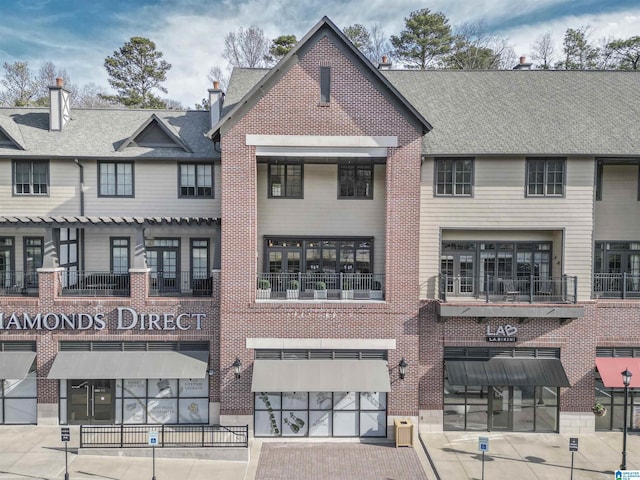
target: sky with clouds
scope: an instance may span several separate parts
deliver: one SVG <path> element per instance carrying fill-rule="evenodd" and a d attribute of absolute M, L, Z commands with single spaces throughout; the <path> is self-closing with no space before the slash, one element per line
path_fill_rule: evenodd
<path fill-rule="evenodd" d="M 429 2 L 410 0 L 308 0 L 304 1 L 288 0 L 0 0 L 0 62 L 27 61 L 34 72 L 46 61 L 53 61 L 57 67 L 66 69 L 74 83 L 81 84 L 92 82 L 108 89 L 104 60 L 133 36 L 144 36 L 154 41 L 166 60 L 173 66 L 164 85 L 168 88 L 168 97 L 191 107 L 205 97 L 209 82 L 206 75 L 212 66 L 224 67 L 226 63 L 222 57 L 225 35 L 241 27 L 258 26 L 271 39 L 283 34 L 295 34 L 299 39 L 326 14 L 340 29 L 356 23 L 380 26 L 387 36 L 400 33 L 409 12 L 423 8 L 445 14 L 453 27 L 463 23 L 484 21 L 493 33 L 507 39 L 517 56 L 530 54 L 532 42 L 540 35 L 551 31 L 558 53 L 561 49 L 562 36 L 567 28 L 590 27 L 591 38 L 595 41 L 601 38 L 626 38 L 640 34 L 640 2 L 636 0 L 479 0 L 433 0 Z"/>

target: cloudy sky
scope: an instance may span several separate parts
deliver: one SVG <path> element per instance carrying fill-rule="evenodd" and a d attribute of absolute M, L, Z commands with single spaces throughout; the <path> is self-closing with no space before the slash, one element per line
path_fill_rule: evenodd
<path fill-rule="evenodd" d="M 563 33 L 568 28 L 589 27 L 594 41 L 604 37 L 625 38 L 640 34 L 640 2 L 636 0 L 480 0 L 433 0 L 429 2 L 410 0 L 325 0 L 321 1 L 271 0 L 0 0 L 0 62 L 27 61 L 34 72 L 46 61 L 53 61 L 57 67 L 66 69 L 75 84 L 92 82 L 108 89 L 107 76 L 103 65 L 105 57 L 110 55 L 132 36 L 150 37 L 172 66 L 165 84 L 169 91 L 167 96 L 191 107 L 205 96 L 208 86 L 207 73 L 212 66 L 226 66 L 222 56 L 225 35 L 241 27 L 258 26 L 271 39 L 283 34 L 295 34 L 299 39 L 326 14 L 340 29 L 358 22 L 368 26 L 379 24 L 387 36 L 399 33 L 403 27 L 404 19 L 411 11 L 424 8 L 445 13 L 453 27 L 459 24 L 484 20 L 492 32 L 507 39 L 517 55 L 529 55 L 532 42 L 541 34 L 551 32 L 556 43 L 556 51 L 560 52 Z"/>

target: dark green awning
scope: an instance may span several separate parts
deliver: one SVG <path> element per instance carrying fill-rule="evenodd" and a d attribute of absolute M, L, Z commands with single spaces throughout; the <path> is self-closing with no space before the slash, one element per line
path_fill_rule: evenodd
<path fill-rule="evenodd" d="M 495 386 L 502 385 L 506 386 L 551 387 L 570 387 L 569 382 L 560 359 L 491 358 L 486 360 L 445 360 L 449 384 L 460 386 L 468 385 L 477 386 Z"/>

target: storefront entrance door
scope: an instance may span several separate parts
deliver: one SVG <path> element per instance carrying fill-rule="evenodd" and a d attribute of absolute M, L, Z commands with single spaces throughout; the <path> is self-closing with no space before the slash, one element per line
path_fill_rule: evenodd
<path fill-rule="evenodd" d="M 513 387 L 503 386 L 493 386 L 488 388 L 490 392 L 489 413 L 489 431 L 513 431 Z"/>
<path fill-rule="evenodd" d="M 114 380 L 68 380 L 67 389 L 70 400 L 68 403 L 68 414 L 67 416 L 69 424 L 114 424 Z"/>

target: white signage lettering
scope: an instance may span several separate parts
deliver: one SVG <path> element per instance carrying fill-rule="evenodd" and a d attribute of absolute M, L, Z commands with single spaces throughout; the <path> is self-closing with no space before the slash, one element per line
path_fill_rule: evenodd
<path fill-rule="evenodd" d="M 102 330 L 107 328 L 107 321 L 103 312 L 93 314 L 85 313 L 55 313 L 51 312 L 32 314 L 25 312 L 21 313 L 13 312 L 0 312 L 0 330 L 35 330 L 39 331 L 68 330 Z M 148 330 L 168 331 L 179 330 L 184 331 L 193 329 L 201 331 L 203 319 L 207 318 L 205 313 L 182 313 L 177 315 L 170 313 L 140 313 L 129 307 L 117 307 L 116 330 L 138 330 L 143 331 Z"/>
<path fill-rule="evenodd" d="M 491 326 L 487 325 L 486 332 L 486 340 L 490 342 L 516 342 L 517 340 L 516 334 L 518 333 L 517 327 L 508 324 L 503 326 L 498 326 L 494 332 Z"/>

